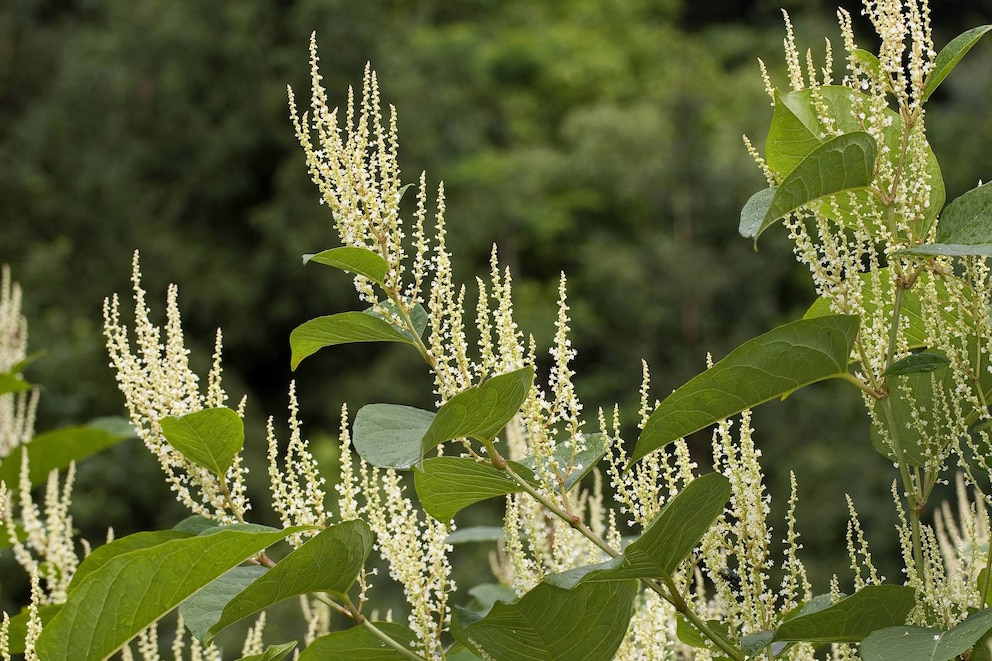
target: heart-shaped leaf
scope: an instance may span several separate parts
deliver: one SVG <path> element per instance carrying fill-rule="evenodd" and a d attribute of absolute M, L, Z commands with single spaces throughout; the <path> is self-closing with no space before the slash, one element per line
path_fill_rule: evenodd
<path fill-rule="evenodd" d="M 360 456 L 372 465 L 385 468 L 406 469 L 417 463 L 421 457 L 421 441 L 435 419 L 435 413 L 407 406 L 388 404 L 369 404 L 359 410 L 353 426 L 353 444 Z"/>
<path fill-rule="evenodd" d="M 861 649 L 862 657 L 865 661 L 946 661 L 957 657 L 973 647 L 976 642 L 992 629 L 992 609 L 985 609 L 973 614 L 949 631 L 911 626 L 896 626 L 874 631 L 863 640 Z"/>

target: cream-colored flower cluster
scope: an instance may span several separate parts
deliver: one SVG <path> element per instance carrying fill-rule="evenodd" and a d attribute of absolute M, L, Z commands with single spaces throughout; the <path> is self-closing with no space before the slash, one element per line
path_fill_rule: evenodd
<path fill-rule="evenodd" d="M 39 607 L 65 602 L 67 588 L 80 562 L 77 544 L 73 537 L 73 524 L 69 509 L 75 472 L 75 465 L 71 463 L 62 481 L 57 470 L 50 473 L 46 483 L 43 507 L 35 502 L 30 475 L 28 446 L 34 435 L 35 412 L 38 400 L 38 389 L 34 388 L 28 391 L 0 394 L 0 460 L 18 461 L 16 451 L 20 449 L 18 482 L 16 486 L 0 482 L 0 527 L 13 551 L 15 558 L 30 576 L 31 600 L 28 609 L 25 660 L 35 660 L 34 644 L 41 630 Z M 3 265 L 0 280 L 0 371 L 9 373 L 25 362 L 28 336 L 27 322 L 21 311 L 21 289 L 12 281 L 8 267 Z M 3 622 L 0 626 L 0 659 L 10 660 L 8 636 L 9 616 L 3 612 Z M 82 549 L 85 553 L 89 549 L 83 541 Z"/>
<path fill-rule="evenodd" d="M 245 469 L 239 452 L 223 479 L 190 461 L 168 443 L 162 431 L 161 422 L 166 417 L 178 417 L 205 409 L 223 406 L 228 398 L 221 384 L 221 332 L 217 332 L 213 364 L 208 376 L 206 394 L 201 393 L 199 376 L 190 368 L 178 304 L 178 289 L 173 284 L 168 288 L 165 327 L 161 329 L 151 321 L 141 277 L 137 251 L 133 260 L 132 278 L 135 306 L 135 348 L 131 343 L 130 331 L 120 320 L 119 301 L 116 295 L 104 302 L 104 329 L 111 361 L 132 422 L 139 436 L 158 461 L 172 490 L 176 493 L 178 500 L 194 513 L 223 522 L 241 521 L 251 506 L 245 494 Z"/>

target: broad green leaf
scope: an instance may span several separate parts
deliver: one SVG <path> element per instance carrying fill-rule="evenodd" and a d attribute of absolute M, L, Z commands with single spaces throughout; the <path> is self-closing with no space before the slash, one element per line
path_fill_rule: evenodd
<path fill-rule="evenodd" d="M 992 661 L 992 629 L 976 641 L 967 661 Z"/>
<path fill-rule="evenodd" d="M 984 25 L 966 31 L 947 44 L 938 54 L 933 64 L 933 68 L 928 75 L 925 83 L 922 101 L 924 102 L 928 99 L 950 72 L 964 56 L 984 34 L 992 30 L 992 25 Z"/>
<path fill-rule="evenodd" d="M 364 312 L 353 311 L 315 318 L 302 324 L 291 332 L 290 343 L 292 352 L 291 367 L 294 371 L 303 360 L 322 348 L 340 344 L 377 341 L 411 343 L 410 339 L 394 326 L 380 318 Z"/>
<path fill-rule="evenodd" d="M 27 629 L 31 614 L 26 606 L 21 612 L 11 618 L 8 627 L 8 650 L 10 654 L 17 655 L 24 654 Z M 51 620 L 62 608 L 62 604 L 51 604 L 41 606 L 38 610 L 38 614 L 43 626 L 47 625 Z"/>
<path fill-rule="evenodd" d="M 682 642 L 692 647 L 699 649 L 708 649 L 712 651 L 719 651 L 713 642 L 704 636 L 687 620 L 680 614 L 676 614 L 676 636 Z M 729 624 L 720 620 L 707 620 L 706 624 L 713 633 L 722 638 L 732 645 L 729 634 Z"/>
<path fill-rule="evenodd" d="M 554 453 L 554 458 L 558 465 L 557 480 L 563 485 L 566 490 L 574 486 L 593 470 L 605 454 L 606 450 L 606 440 L 601 433 L 583 435 L 584 449 L 572 456 L 572 448 L 568 440 L 559 440 L 556 445 Z M 520 464 L 529 469 L 533 474 L 537 469 L 537 459 L 533 456 L 529 456 L 520 460 Z"/>
<path fill-rule="evenodd" d="M 915 592 L 909 586 L 880 585 L 866 587 L 828 607 L 813 613 L 796 617 L 783 623 L 777 630 L 774 637 L 774 641 L 800 641 L 818 643 L 846 643 L 859 642 L 875 630 L 904 623 L 909 613 L 915 605 Z"/>
<path fill-rule="evenodd" d="M 786 177 L 776 189 L 769 206 L 753 236 L 756 240 L 765 229 L 790 213 L 816 200 L 842 192 L 866 188 L 873 180 L 877 147 L 873 138 L 865 132 L 858 131 L 845 134 L 826 140 L 807 155 Z"/>
<path fill-rule="evenodd" d="M 12 371 L 0 373 L 0 395 L 25 391 L 30 390 L 35 386 L 27 381 L 18 373 Z"/>
<path fill-rule="evenodd" d="M 313 262 L 330 266 L 344 271 L 362 275 L 382 286 L 389 267 L 385 260 L 379 255 L 368 249 L 348 246 L 326 250 L 315 254 L 303 254 L 303 264 Z"/>
<path fill-rule="evenodd" d="M 445 544 L 449 544 L 454 545 L 459 544 L 479 542 L 498 542 L 503 540 L 505 535 L 504 530 L 501 526 L 471 526 L 473 527 L 460 528 L 449 534 L 445 540 Z"/>
<path fill-rule="evenodd" d="M 522 491 L 522 487 L 504 472 L 487 463 L 479 462 L 469 457 L 441 456 L 424 460 L 420 469 L 414 473 L 415 487 L 424 510 L 437 520 L 446 522 L 451 520 L 461 509 L 480 501 Z"/>
<path fill-rule="evenodd" d="M 148 531 L 135 533 L 98 547 L 92 551 L 78 568 L 72 579 L 68 589 L 70 593 L 89 575 L 101 569 L 108 563 L 118 557 L 126 554 L 151 548 L 168 542 L 191 538 L 193 534 L 176 530 L 163 530 L 161 531 Z"/>
<path fill-rule="evenodd" d="M 421 441 L 434 420 L 435 413 L 407 406 L 388 404 L 370 404 L 361 408 L 356 416 L 353 427 L 353 445 L 360 456 L 372 465 L 385 468 L 406 469 L 417 463 L 421 456 Z"/>
<path fill-rule="evenodd" d="M 299 527 L 273 531 L 260 526 L 235 525 L 206 532 L 200 536 L 175 539 L 151 546 L 111 555 L 95 570 L 86 572 L 83 578 L 75 577 L 70 587 L 68 598 L 63 608 L 42 631 L 37 644 L 39 658 L 59 659 L 70 658 L 86 661 L 103 659 L 113 653 L 140 631 L 174 608 L 191 595 L 239 563 L 287 536 L 305 528 Z M 81 572 L 95 555 L 95 551 L 80 564 Z"/>
<path fill-rule="evenodd" d="M 483 442 L 489 442 L 499 433 L 517 412 L 530 391 L 534 377 L 534 368 L 529 366 L 514 371 L 489 378 L 479 386 L 474 386 L 453 396 L 438 411 L 431 425 L 421 441 L 420 460 L 429 451 L 438 445 L 449 440 L 465 437 L 473 438 Z"/>
<path fill-rule="evenodd" d="M 207 642 L 209 629 L 218 621 L 221 613 L 230 600 L 267 572 L 268 568 L 258 565 L 241 565 L 233 568 L 207 585 L 184 601 L 179 606 L 179 612 L 188 630 L 202 642 Z"/>
<path fill-rule="evenodd" d="M 289 642 L 277 645 L 269 645 L 263 653 L 242 657 L 237 661 L 280 661 L 289 655 L 296 647 L 298 641 Z"/>
<path fill-rule="evenodd" d="M 832 315 L 793 322 L 779 327 L 740 346 L 711 368 L 687 382 L 664 400 L 648 419 L 636 444 L 630 462 L 634 462 L 669 443 L 743 410 L 773 399 L 820 380 L 841 376 L 846 373 L 849 356 L 858 331 L 859 320 L 856 316 Z"/>
<path fill-rule="evenodd" d="M 217 522 L 201 515 L 191 515 L 182 520 L 173 527 L 172 530 L 197 535 L 209 529 L 217 527 Z"/>
<path fill-rule="evenodd" d="M 638 585 L 633 581 L 581 584 L 570 591 L 542 582 L 511 605 L 497 601 L 486 616 L 462 628 L 451 627 L 456 639 L 485 658 L 501 661 L 547 661 L 567 659 L 571 661 L 609 661 L 623 640 L 632 612 Z"/>
<path fill-rule="evenodd" d="M 373 537 L 367 524 L 359 520 L 342 522 L 327 528 L 292 552 L 233 598 L 224 606 L 215 623 L 209 628 L 205 643 L 209 641 L 227 626 L 288 598 L 313 592 L 323 592 L 335 595 L 345 594 L 355 581 L 372 547 Z"/>
<path fill-rule="evenodd" d="M 775 107 L 766 145 L 766 161 L 779 180 L 785 179 L 813 150 L 832 137 L 833 130 L 843 133 L 859 132 L 863 130 L 854 110 L 856 104 L 870 104 L 870 98 L 845 86 L 824 86 L 817 89 L 786 93 L 775 92 Z M 830 206 L 823 201 L 811 205 L 820 213 L 847 227 L 856 227 L 865 221 L 866 214 L 850 203 L 849 197 L 857 198 L 860 205 L 879 205 L 878 201 L 863 191 L 856 191 L 845 195 L 832 196 Z M 916 236 L 925 236 L 944 203 L 945 191 L 940 166 L 931 148 L 927 146 L 925 170 L 929 177 L 930 193 L 930 205 L 913 224 Z M 890 120 L 883 132 L 883 139 L 887 154 L 898 154 L 902 132 L 902 119 L 894 110 L 885 109 Z M 829 132 L 820 121 L 817 105 L 825 108 L 835 123 Z"/>
<path fill-rule="evenodd" d="M 751 196 L 742 209 L 740 214 L 739 233 L 746 238 L 752 238 L 757 235 L 764 219 L 767 214 L 777 190 L 775 187 L 769 187 L 758 192 Z"/>
<path fill-rule="evenodd" d="M 928 256 L 956 256 L 973 255 L 992 256 L 992 185 L 982 185 L 965 193 L 947 205 L 938 223 L 935 243 L 915 246 L 902 252 L 909 254 Z"/>
<path fill-rule="evenodd" d="M 662 578 L 673 574 L 718 517 L 723 513 L 731 494 L 730 481 L 720 473 L 709 473 L 693 480 L 684 489 L 668 502 L 643 533 L 626 547 L 621 557 L 607 562 L 603 568 L 588 572 L 579 582 L 593 582 L 635 579 Z"/>
<path fill-rule="evenodd" d="M 408 657 L 388 646 L 369 630 L 360 626 L 355 626 L 345 630 L 334 632 L 316 639 L 300 654 L 299 661 L 325 661 L 331 659 L 346 659 L 350 661 L 405 661 Z M 373 622 L 374 626 L 399 644 L 411 648 L 417 637 L 407 626 L 390 622 Z"/>
<path fill-rule="evenodd" d="M 883 372 L 882 376 L 901 376 L 919 373 L 928 373 L 950 364 L 949 359 L 942 353 L 930 351 L 923 351 L 923 352 L 912 354 L 892 364 L 888 369 Z"/>
<path fill-rule="evenodd" d="M 191 462 L 208 470 L 215 475 L 223 477 L 244 445 L 244 424 L 237 412 L 228 407 L 207 408 L 177 418 L 171 417 L 163 418 L 161 422 L 162 432 L 169 444 Z"/>
<path fill-rule="evenodd" d="M 15 490 L 18 486 L 23 452 L 28 451 L 29 478 L 33 486 L 43 484 L 52 470 L 64 470 L 73 461 L 78 462 L 123 440 L 133 438 L 134 434 L 129 425 L 115 425 L 104 419 L 97 419 L 84 426 L 69 427 L 42 433 L 34 437 L 29 443 L 16 447 L 0 464 L 0 480 Z"/>
<path fill-rule="evenodd" d="M 863 639 L 861 650 L 864 661 L 945 661 L 957 657 L 973 647 L 976 642 L 992 629 L 992 609 L 985 609 L 973 614 L 949 631 L 911 626 L 893 626 L 875 631 Z"/>

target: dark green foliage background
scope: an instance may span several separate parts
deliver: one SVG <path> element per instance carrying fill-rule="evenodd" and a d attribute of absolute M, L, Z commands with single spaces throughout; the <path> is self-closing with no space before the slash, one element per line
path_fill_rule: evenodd
<path fill-rule="evenodd" d="M 449 239 L 458 278 L 467 283 L 485 271 L 493 242 L 514 273 L 518 319 L 545 352 L 552 338 L 558 273 L 568 273 L 579 389 L 592 420 L 597 409 L 621 402 L 629 425 L 636 413 L 641 358 L 648 359 L 659 399 L 703 368 L 707 350 L 718 360 L 736 345 L 785 321 L 797 319 L 814 295 L 782 232 L 769 229 L 757 254 L 736 232 L 739 208 L 764 183 L 739 141 L 745 131 L 760 146 L 769 110 L 754 59 L 760 55 L 783 86 L 777 1 L 681 3 L 677 0 L 476 1 L 450 2 L 303 0 L 281 2 L 61 1 L 10 0 L 0 5 L 0 258 L 23 286 L 32 348 L 48 350 L 28 376 L 45 385 L 39 430 L 123 411 L 101 340 L 101 301 L 112 292 L 127 294 L 131 250 L 140 249 L 150 305 L 161 313 L 166 282 L 176 281 L 193 357 L 206 367 L 216 326 L 224 327 L 228 389 L 234 399 L 249 393 L 248 445 L 257 479 L 263 476 L 260 423 L 269 413 L 283 419 L 288 381 L 297 378 L 304 420 L 318 455 L 333 464 L 338 410 L 375 401 L 431 407 L 430 381 L 414 352 L 403 346 L 345 346 L 323 351 L 290 374 L 289 330 L 313 316 L 358 308 L 348 277 L 317 266 L 301 267 L 299 255 L 337 246 L 327 209 L 320 206 L 287 117 L 285 83 L 292 84 L 303 108 L 309 96 L 307 36 L 317 30 L 325 86 L 338 104 L 370 60 L 379 73 L 384 99 L 398 107 L 401 153 L 408 182 L 427 169 L 431 188 L 443 178 L 448 196 Z M 803 541 L 819 592 L 843 562 L 844 491 L 854 496 L 884 572 L 895 581 L 888 484 L 895 471 L 871 450 L 860 400 L 849 386 L 821 384 L 755 412 L 756 425 L 777 510 L 788 500 L 788 469 L 799 475 Z M 85 537 L 99 540 L 108 524 L 124 532 L 172 525 L 180 516 L 150 459 L 134 441 L 81 466 L 74 516 Z M 953 74 L 930 104 L 928 126 L 952 199 L 990 173 L 992 48 L 983 43 Z M 934 2 L 937 47 L 964 29 L 991 21 L 992 4 L 985 2 Z M 801 43 L 821 52 L 824 33 L 840 48 L 831 3 L 789 2 Z M 460 568 L 462 586 L 487 579 L 485 564 Z M 19 578 L 4 558 L 3 594 L 16 595 Z M 701 463 L 708 457 L 708 434 L 691 438 Z M 870 29 L 860 24 L 861 46 L 871 47 Z M 264 519 L 266 497 L 253 493 Z"/>

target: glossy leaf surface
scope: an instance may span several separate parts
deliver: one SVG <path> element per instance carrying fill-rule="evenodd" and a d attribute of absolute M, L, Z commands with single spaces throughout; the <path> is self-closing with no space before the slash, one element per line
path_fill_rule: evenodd
<path fill-rule="evenodd" d="M 467 437 L 487 442 L 492 440 L 518 411 L 529 392 L 534 378 L 534 369 L 530 366 L 489 378 L 479 386 L 472 387 L 455 395 L 440 408 L 421 442 L 420 457 L 441 443 L 453 439 Z"/>
<path fill-rule="evenodd" d="M 344 246 L 312 254 L 303 255 L 303 264 L 312 262 L 330 266 L 348 272 L 362 275 L 382 285 L 388 270 L 388 265 L 382 257 L 368 249 L 350 246 Z"/>
<path fill-rule="evenodd" d="M 292 552 L 235 596 L 226 604 L 207 634 L 207 642 L 229 625 L 288 598 L 313 592 L 323 592 L 338 595 L 346 593 L 356 579 L 372 547 L 373 537 L 367 524 L 359 520 L 341 522 L 324 530 Z"/>
<path fill-rule="evenodd" d="M 240 525 L 216 529 L 195 537 L 190 536 L 103 556 L 99 567 L 74 578 L 64 607 L 43 630 L 37 645 L 38 657 L 55 659 L 70 658 L 85 661 L 103 659 L 117 650 L 140 631 L 174 608 L 191 595 L 239 563 L 302 528 L 274 530 L 260 526 Z M 95 550 L 80 566 L 80 572 L 95 554 Z M 112 547 L 120 542 L 114 542 L 101 548 Z"/>
<path fill-rule="evenodd" d="M 294 371 L 302 361 L 322 348 L 340 344 L 377 341 L 411 343 L 411 339 L 395 327 L 379 317 L 363 312 L 352 311 L 319 317 L 303 323 L 291 332 L 290 343 L 292 352 L 291 367 Z"/>
<path fill-rule="evenodd" d="M 865 586 L 856 593 L 824 609 L 786 621 L 777 629 L 774 641 L 802 641 L 818 643 L 844 643 L 859 642 L 875 630 L 903 623 L 916 603 L 913 589 L 907 586 L 887 585 Z"/>
<path fill-rule="evenodd" d="M 243 421 L 234 410 L 224 407 L 216 407 L 193 412 L 178 418 L 166 417 L 161 422 L 163 435 L 172 446 L 191 462 L 208 470 L 215 475 L 223 477 L 244 445 L 244 428 Z"/>
<path fill-rule="evenodd" d="M 521 487 L 503 471 L 498 470 L 490 464 L 479 462 L 469 457 L 458 457 L 442 456 L 423 460 L 421 469 L 414 473 L 416 491 L 425 511 L 436 519 L 447 522 L 462 509 L 479 501 L 521 491 Z"/>
<path fill-rule="evenodd" d="M 632 454 L 631 463 L 671 442 L 734 414 L 818 381 L 843 375 L 847 370 L 848 359 L 859 327 L 859 319 L 853 316 L 833 315 L 793 322 L 779 327 L 740 346 L 711 368 L 687 382 L 664 400 L 648 419 Z"/>
<path fill-rule="evenodd" d="M 487 615 L 461 628 L 452 627 L 455 637 L 466 647 L 497 661 L 547 661 L 567 659 L 571 661 L 609 661 L 624 638 L 632 612 L 638 585 L 633 581 L 604 583 L 587 583 L 568 590 L 542 582 L 512 604 L 496 602 Z"/>
<path fill-rule="evenodd" d="M 949 631 L 911 626 L 895 626 L 876 631 L 867 636 L 862 643 L 862 658 L 866 661 L 945 661 L 957 657 L 973 647 L 976 642 L 992 629 L 992 609 L 985 609 L 973 614 Z"/>
<path fill-rule="evenodd" d="M 992 29 L 992 25 L 984 25 L 966 31 L 947 44 L 938 54 L 933 63 L 933 68 L 927 77 L 922 100 L 926 101 L 969 50 L 974 46 L 981 37 Z"/>
<path fill-rule="evenodd" d="M 421 456 L 421 441 L 434 420 L 435 413 L 403 405 L 385 404 L 369 404 L 360 409 L 354 422 L 352 439 L 354 447 L 361 457 L 374 466 L 386 468 L 406 469 L 417 463 Z"/>

